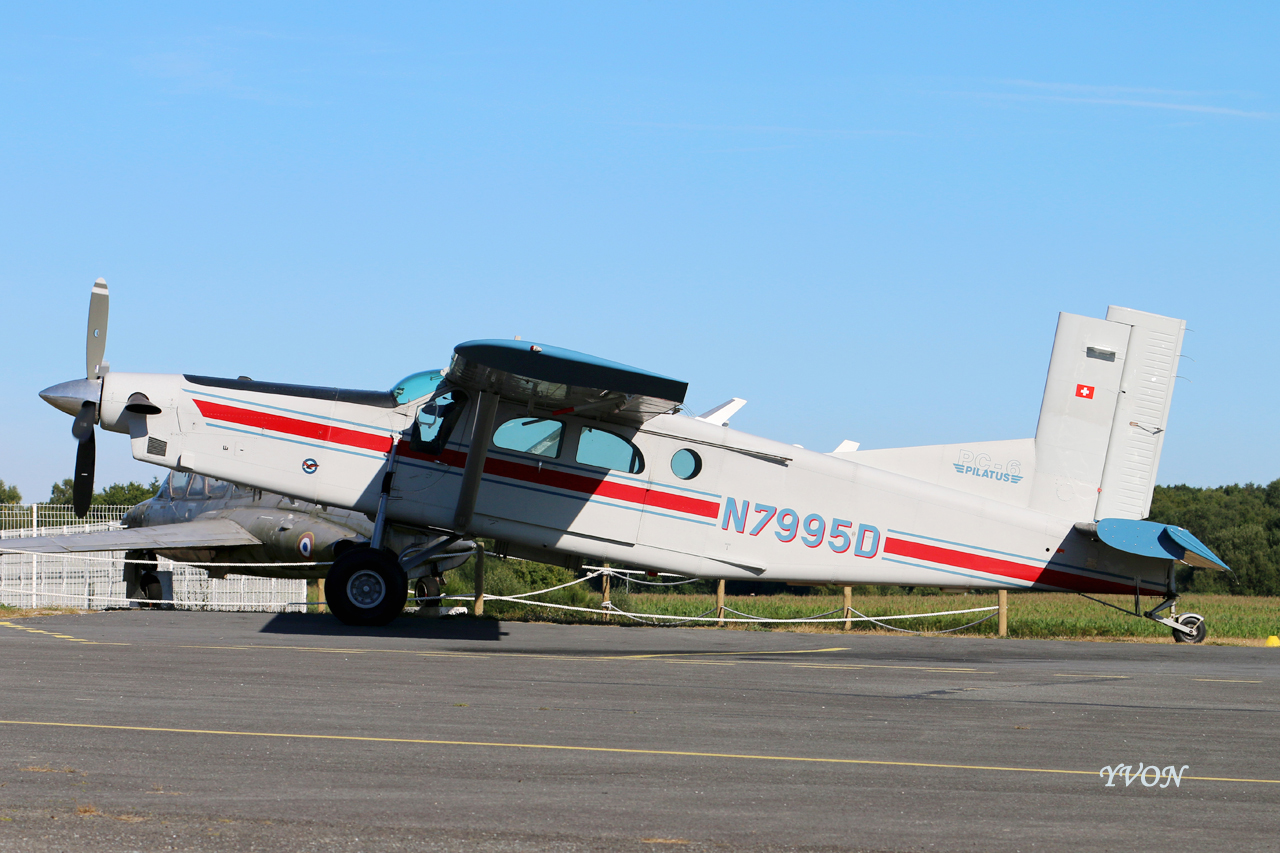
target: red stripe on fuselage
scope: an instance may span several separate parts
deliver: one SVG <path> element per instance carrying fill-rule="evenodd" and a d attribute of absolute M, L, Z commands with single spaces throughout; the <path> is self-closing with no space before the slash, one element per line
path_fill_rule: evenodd
<path fill-rule="evenodd" d="M 1006 560 L 900 539 L 888 538 L 884 546 L 884 553 L 907 557 L 945 565 L 1077 591 L 1101 593 L 1133 593 L 1133 586 L 1090 577 L 1045 567 L 1033 566 Z"/>
<path fill-rule="evenodd" d="M 194 400 L 203 417 L 257 428 L 384 453 L 390 452 L 391 437 L 370 434 L 350 429 L 307 421 L 289 417 L 199 400 Z"/>

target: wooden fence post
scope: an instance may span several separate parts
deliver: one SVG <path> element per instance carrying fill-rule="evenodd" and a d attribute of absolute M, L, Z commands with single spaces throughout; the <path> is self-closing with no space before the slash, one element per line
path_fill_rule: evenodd
<path fill-rule="evenodd" d="M 474 611 L 474 615 L 479 616 L 483 615 L 484 611 L 484 549 L 483 545 L 479 545 L 476 551 L 474 573 L 474 588 L 475 592 Z"/>
<path fill-rule="evenodd" d="M 1007 590 L 1002 589 L 998 591 L 998 636 L 1003 638 L 1008 636 L 1008 595 Z"/>
<path fill-rule="evenodd" d="M 724 623 L 725 611 L 725 579 L 719 579 L 716 593 L 717 623 L 717 627 L 722 627 Z"/>
<path fill-rule="evenodd" d="M 603 593 L 602 608 L 607 611 L 611 602 L 611 575 L 607 573 L 602 575 L 602 589 Z M 607 620 L 611 618 L 606 614 L 603 618 Z"/>
<path fill-rule="evenodd" d="M 852 594 L 850 585 L 843 586 L 844 614 L 846 618 L 844 625 L 844 630 L 851 630 L 852 622 L 851 623 L 852 611 Z"/>

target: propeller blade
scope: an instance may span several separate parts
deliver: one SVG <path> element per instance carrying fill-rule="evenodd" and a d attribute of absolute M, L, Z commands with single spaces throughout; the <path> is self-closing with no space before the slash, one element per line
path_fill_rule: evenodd
<path fill-rule="evenodd" d="M 83 518 L 87 515 L 93 495 L 94 473 L 96 454 L 94 432 L 91 426 L 86 437 L 81 439 L 77 450 L 75 477 L 73 484 L 73 508 L 77 517 Z"/>
<path fill-rule="evenodd" d="M 107 366 L 104 360 L 108 320 L 109 295 L 107 285 L 103 278 L 97 278 L 92 289 L 89 312 L 86 348 L 86 376 L 90 379 L 101 378 L 107 371 Z"/>
<path fill-rule="evenodd" d="M 72 425 L 72 435 L 79 441 L 83 442 L 88 438 L 92 438 L 93 428 L 97 418 L 97 405 L 93 401 L 85 400 L 81 405 Z"/>

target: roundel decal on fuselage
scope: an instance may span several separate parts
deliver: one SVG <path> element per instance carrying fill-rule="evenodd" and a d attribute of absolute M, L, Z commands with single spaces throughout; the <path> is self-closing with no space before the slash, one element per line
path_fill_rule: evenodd
<path fill-rule="evenodd" d="M 298 552 L 305 558 L 310 559 L 312 556 L 314 548 L 314 534 L 310 532 L 305 532 L 298 538 L 297 548 Z"/>

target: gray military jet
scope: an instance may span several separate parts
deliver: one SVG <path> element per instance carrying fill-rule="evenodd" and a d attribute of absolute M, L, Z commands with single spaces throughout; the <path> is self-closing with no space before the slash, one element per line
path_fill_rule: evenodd
<path fill-rule="evenodd" d="M 262 577 L 324 579 L 332 562 L 349 548 L 367 546 L 373 533 L 373 522 L 361 512 L 324 506 L 183 471 L 172 471 L 156 495 L 129 510 L 123 519 L 124 529 L 4 540 L 2 550 L 57 554 L 125 550 L 126 598 L 157 601 L 172 598 L 163 574 L 155 569 L 156 555 L 181 562 L 218 564 L 205 567 L 211 578 L 222 578 L 231 573 Z M 415 591 L 419 597 L 438 595 L 440 574 L 465 562 L 477 547 L 473 541 L 462 539 L 432 557 L 432 572 L 420 580 Z M 410 551 L 432 545 L 432 537 L 391 527 L 386 533 L 389 546 Z"/>

